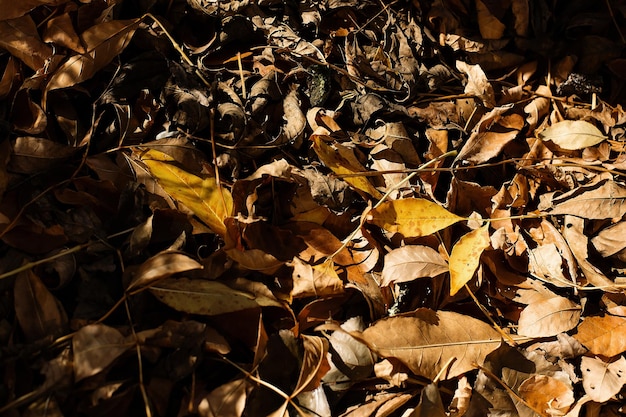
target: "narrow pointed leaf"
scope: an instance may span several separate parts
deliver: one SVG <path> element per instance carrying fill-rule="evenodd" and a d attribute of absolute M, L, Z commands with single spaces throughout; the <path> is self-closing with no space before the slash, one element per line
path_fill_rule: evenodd
<path fill-rule="evenodd" d="M 183 253 L 171 252 L 162 252 L 146 260 L 135 273 L 131 282 L 127 290 L 143 287 L 161 279 L 169 277 L 174 274 L 188 271 L 196 269 L 202 269 L 202 265 L 193 259 Z"/>
<path fill-rule="evenodd" d="M 464 219 L 464 218 L 450 212 L 433 202 L 424 199 L 414 198 L 408 198 L 399 200 L 387 201 L 370 211 L 367 216 L 367 221 L 380 227 L 389 232 L 402 234 L 405 237 L 417 237 L 429 235 L 443 229 Z"/>
<path fill-rule="evenodd" d="M 475 272 L 478 267 L 481 254 L 490 244 L 488 229 L 488 225 L 486 225 L 470 232 L 460 238 L 453 248 L 450 257 L 450 294 L 454 295 L 473 277 Z"/>

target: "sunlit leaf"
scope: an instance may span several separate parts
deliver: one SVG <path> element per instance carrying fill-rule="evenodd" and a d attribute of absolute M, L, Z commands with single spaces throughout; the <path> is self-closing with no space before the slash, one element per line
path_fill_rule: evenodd
<path fill-rule="evenodd" d="M 142 159 L 161 187 L 175 199 L 183 204 L 216 233 L 223 236 L 226 232 L 224 219 L 232 214 L 233 200 L 229 191 L 219 186 L 214 178 L 201 178 L 187 172 L 173 164 L 166 162 L 169 157 L 157 151 L 153 151 Z"/>
<path fill-rule="evenodd" d="M 412 198 L 398 200 L 386 201 L 376 208 L 372 209 L 367 215 L 367 221 L 380 227 L 389 232 L 402 234 L 405 237 L 415 237 L 426 236 L 436 232 L 465 219 L 450 212 L 433 202 L 424 199 Z"/>
<path fill-rule="evenodd" d="M 626 351 L 626 317 L 606 315 L 601 317 L 586 317 L 578 327 L 577 332 L 574 336 L 579 342 L 589 349 L 591 353 L 608 357 L 612 357 Z"/>
<path fill-rule="evenodd" d="M 481 254 L 490 244 L 488 229 L 487 224 L 480 228 L 472 231 L 461 237 L 458 242 L 454 245 L 450 255 L 450 294 L 455 295 L 473 277 L 475 272 L 478 267 Z"/>
<path fill-rule="evenodd" d="M 321 135 L 313 135 L 312 138 L 314 149 L 321 161 L 336 174 L 341 175 L 350 175 L 363 173 L 367 170 L 362 166 L 354 155 L 353 151 L 338 143 L 334 145 L 335 149 L 326 143 Z M 366 176 L 357 176 L 345 176 L 344 180 L 353 187 L 377 199 L 381 199 L 382 195 L 372 184 Z"/>
<path fill-rule="evenodd" d="M 626 382 L 626 360 L 622 355 L 618 360 L 610 363 L 604 362 L 598 358 L 582 357 L 581 368 L 583 388 L 588 396 L 594 401 L 601 403 L 608 401 L 615 395 L 619 393 Z"/>
<path fill-rule="evenodd" d="M 482 364 L 487 354 L 499 346 L 501 339 L 501 335 L 488 324 L 472 317 L 454 312 L 420 309 L 409 315 L 391 317 L 379 320 L 363 332 L 362 337 L 381 357 L 395 357 L 404 363 L 412 372 L 433 380 L 450 359 L 454 359 L 445 378 L 452 378 L 474 369 L 477 364 Z"/>
<path fill-rule="evenodd" d="M 178 279 L 168 278 L 149 288 L 150 292 L 165 304 L 176 310 L 192 314 L 207 315 L 216 315 L 265 306 L 283 307 L 280 302 L 260 294 L 254 294 L 244 291 L 236 290 L 220 282 L 207 280 L 182 278 Z"/>
<path fill-rule="evenodd" d="M 539 133 L 539 137 L 545 141 L 550 141 L 562 148 L 568 150 L 577 150 L 596 145 L 606 139 L 605 135 L 591 123 L 581 120 L 566 120 L 554 124 Z"/>
<path fill-rule="evenodd" d="M 387 286 L 394 283 L 407 282 L 420 278 L 427 277 L 434 277 L 448 271 L 448 264 L 437 251 L 427 246 L 417 245 L 408 245 L 393 250 L 386 254 L 382 274 L 382 279 L 381 286 Z"/>

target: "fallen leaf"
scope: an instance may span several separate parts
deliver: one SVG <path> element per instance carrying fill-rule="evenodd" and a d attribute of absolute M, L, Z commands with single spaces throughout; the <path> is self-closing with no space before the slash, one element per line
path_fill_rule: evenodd
<path fill-rule="evenodd" d="M 101 324 L 92 324 L 83 327 L 77 332 L 72 339 L 72 348 L 74 355 L 74 364 L 75 380 L 79 381 L 85 378 L 98 374 L 129 349 L 134 343 L 128 342 L 124 336 L 117 330 L 111 327 Z"/>
<path fill-rule="evenodd" d="M 432 380 L 436 377 L 449 360 L 453 359 L 448 371 L 444 373 L 444 379 L 450 379 L 469 371 L 482 364 L 487 354 L 499 346 L 501 339 L 500 334 L 485 322 L 455 312 L 420 309 L 410 314 L 385 318 L 377 321 L 362 333 L 362 337 L 375 352 L 383 357 L 395 357 L 404 363 L 412 372 Z"/>
<path fill-rule="evenodd" d="M 437 251 L 427 246 L 417 245 L 408 245 L 393 250 L 385 255 L 382 273 L 382 277 L 381 286 L 388 286 L 395 283 L 406 282 L 425 277 L 434 277 L 444 273 L 449 270 L 447 262 L 443 258 Z"/>
<path fill-rule="evenodd" d="M 187 172 L 175 165 L 164 161 L 171 160 L 169 156 L 160 152 L 152 150 L 141 159 L 148 168 L 159 184 L 167 193 L 190 209 L 193 213 L 216 233 L 222 236 L 227 232 L 224 222 L 225 218 L 231 215 L 233 204 L 233 200 L 229 191 L 219 186 L 214 177 L 202 178 Z"/>
<path fill-rule="evenodd" d="M 149 291 L 162 302 L 175 310 L 192 314 L 206 315 L 210 316 L 239 311 L 247 309 L 271 306 L 283 308 L 283 304 L 278 301 L 259 294 L 254 294 L 244 291 L 234 289 L 220 282 L 197 279 L 178 278 L 180 279 L 167 278 L 150 287 Z"/>
<path fill-rule="evenodd" d="M 520 397 L 534 410 L 538 410 L 547 415 L 562 415 L 568 411 L 571 405 L 575 402 L 573 389 L 571 383 L 567 383 L 558 378 L 547 375 L 533 375 L 522 382 L 518 389 Z"/>
<path fill-rule="evenodd" d="M 560 195 L 553 200 L 553 206 L 549 211 L 550 214 L 568 214 L 580 217 L 586 219 L 610 219 L 623 217 L 626 213 L 626 188 L 614 181 L 605 181 L 588 187 L 580 187 L 568 193 Z"/>
<path fill-rule="evenodd" d="M 582 120 L 566 120 L 554 124 L 539 133 L 539 137 L 544 141 L 550 141 L 563 149 L 570 150 L 579 150 L 596 145 L 606 139 L 600 130 L 590 123 Z"/>
<path fill-rule="evenodd" d="M 594 401 L 599 403 L 603 403 L 610 400 L 614 396 L 619 393 L 626 382 L 626 359 L 622 356 L 616 361 L 608 363 L 597 358 L 583 357 L 580 365 L 583 387 L 587 395 Z"/>
<path fill-rule="evenodd" d="M 490 225 L 486 224 L 485 225 L 462 236 L 452 249 L 450 256 L 450 295 L 454 295 L 468 282 L 472 279 L 479 265 L 481 253 L 490 246 L 490 239 L 488 229 Z"/>
<path fill-rule="evenodd" d="M 14 19 L 0 18 L 0 47 L 7 50 L 14 56 L 20 60 L 34 71 L 41 70 L 48 59 L 52 58 L 53 52 L 50 46 L 43 42 L 39 36 L 36 25 L 31 16 L 25 15 Z M 3 15 L 10 14 L 8 11 L 11 7 L 7 5 L 4 6 L 0 5 Z"/>
<path fill-rule="evenodd" d="M 578 327 L 577 332 L 573 337 L 590 350 L 590 352 L 597 355 L 602 355 L 609 358 L 626 351 L 626 317 L 606 315 L 601 317 L 596 316 L 590 317 L 586 317 Z"/>
<path fill-rule="evenodd" d="M 465 219 L 450 212 L 433 202 L 424 199 L 414 198 L 400 199 L 402 200 L 385 201 L 377 207 L 369 211 L 366 218 L 367 222 L 378 226 L 391 233 L 399 233 L 406 237 L 415 237 L 426 236 L 443 229 L 449 226 Z"/>
<path fill-rule="evenodd" d="M 165 251 L 158 254 L 145 261 L 133 274 L 133 278 L 126 290 L 129 291 L 150 285 L 158 280 L 166 278 L 178 273 L 184 272 L 196 269 L 203 269 L 202 265 L 185 254 L 181 253 Z"/>
<path fill-rule="evenodd" d="M 581 315 L 581 306 L 568 299 L 549 292 L 543 292 L 539 293 L 532 290 L 529 290 L 535 294 L 535 299 L 522 310 L 518 323 L 518 334 L 530 337 L 545 337 L 554 336 L 562 332 L 569 331 L 577 326 Z"/>

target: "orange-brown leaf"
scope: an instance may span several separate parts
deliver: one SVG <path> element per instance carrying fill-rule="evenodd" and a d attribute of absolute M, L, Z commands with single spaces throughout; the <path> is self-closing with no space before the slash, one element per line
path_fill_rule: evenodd
<path fill-rule="evenodd" d="M 586 317 L 578 327 L 578 332 L 574 337 L 582 344 L 589 349 L 591 353 L 608 357 L 614 356 L 626 351 L 626 317 L 613 316 L 607 315 L 602 317 Z"/>

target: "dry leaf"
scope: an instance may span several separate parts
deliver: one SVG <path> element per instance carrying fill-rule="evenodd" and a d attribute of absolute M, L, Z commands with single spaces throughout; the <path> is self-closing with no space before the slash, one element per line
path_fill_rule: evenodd
<path fill-rule="evenodd" d="M 562 415 L 569 410 L 574 401 L 574 394 L 571 383 L 566 383 L 561 379 L 546 375 L 533 375 L 522 383 L 519 387 L 519 394 L 532 409 L 540 411 L 548 415 Z"/>
<path fill-rule="evenodd" d="M 489 225 L 485 225 L 462 236 L 452 249 L 450 256 L 450 295 L 454 295 L 468 282 L 472 279 L 479 265 L 481 253 L 490 246 Z"/>
<path fill-rule="evenodd" d="M 570 150 L 577 150 L 596 145 L 607 138 L 595 126 L 588 122 L 581 120 L 565 120 L 552 125 L 539 133 L 539 137 L 545 141 L 550 141 L 563 149 Z"/>
<path fill-rule="evenodd" d="M 399 233 L 406 237 L 415 237 L 426 236 L 443 229 L 449 226 L 465 219 L 461 217 L 449 212 L 437 204 L 424 199 L 410 198 L 384 202 L 367 213 L 366 221 L 376 225 L 391 233 Z"/>
<path fill-rule="evenodd" d="M 162 252 L 143 262 L 133 274 L 132 280 L 128 286 L 127 291 L 133 290 L 150 285 L 158 280 L 166 278 L 178 273 L 184 272 L 196 269 L 203 269 L 202 265 L 188 256 L 182 253 L 172 252 Z"/>
<path fill-rule="evenodd" d="M 535 295 L 534 300 L 521 312 L 518 324 L 518 334 L 531 337 L 545 337 L 554 336 L 562 332 L 568 331 L 577 326 L 581 315 L 581 306 L 568 299 L 549 292 L 537 292 L 531 290 Z"/>
<path fill-rule="evenodd" d="M 173 164 L 164 161 L 170 160 L 170 157 L 160 152 L 152 150 L 142 158 L 142 162 L 146 165 L 161 187 L 174 198 L 183 204 L 216 233 L 222 236 L 227 232 L 224 222 L 225 218 L 231 215 L 233 206 L 232 196 L 228 191 L 217 184 L 215 178 L 201 178 L 185 171 Z"/>
<path fill-rule="evenodd" d="M 586 394 L 594 401 L 601 403 L 608 401 L 614 396 L 619 393 L 626 382 L 626 360 L 622 355 L 617 361 L 607 363 L 597 358 L 583 357 L 580 365 L 582 376 L 582 381 Z"/>
<path fill-rule="evenodd" d="M 75 377 L 76 381 L 95 375 L 102 371 L 120 356 L 126 352 L 133 344 L 126 341 L 125 337 L 117 330 L 111 327 L 101 324 L 91 324 L 80 329 L 74 336 L 72 340 L 72 347 L 74 355 L 74 363 Z"/>
<path fill-rule="evenodd" d="M 416 374 L 433 380 L 450 359 L 454 359 L 444 379 L 452 378 L 474 369 L 476 364 L 482 364 L 487 354 L 499 346 L 501 339 L 500 334 L 489 325 L 472 317 L 449 311 L 434 311 L 426 309 L 419 309 L 415 313 L 387 318 L 379 320 L 363 332 L 362 337 L 375 352 L 383 357 L 394 357 L 400 360 Z"/>
<path fill-rule="evenodd" d="M 553 200 L 553 208 L 549 210 L 550 214 L 568 214 L 580 217 L 586 219 L 615 219 L 623 217 L 626 212 L 626 188 L 613 181 L 604 181 L 589 187 L 580 187 L 566 194 L 560 195 Z"/>
<path fill-rule="evenodd" d="M 381 286 L 388 286 L 395 283 L 406 282 L 425 277 L 434 277 L 448 271 L 448 264 L 438 252 L 428 246 L 414 245 L 409 245 L 395 249 L 385 255 Z"/>
<path fill-rule="evenodd" d="M 609 358 L 626 351 L 626 317 L 606 315 L 602 317 L 586 317 L 578 327 L 578 332 L 574 336 L 579 342 L 589 349 L 590 352 L 597 355 L 602 355 Z"/>
<path fill-rule="evenodd" d="M 207 315 L 215 315 L 268 306 L 283 307 L 283 304 L 276 300 L 262 295 L 234 289 L 220 282 L 196 279 L 181 278 L 177 279 L 168 278 L 161 281 L 149 288 L 150 292 L 162 302 L 175 310 L 192 314 Z"/>

